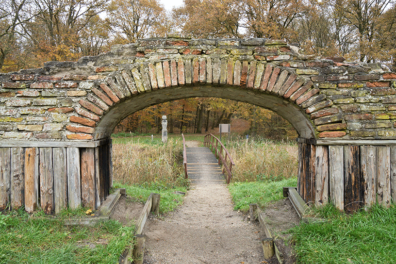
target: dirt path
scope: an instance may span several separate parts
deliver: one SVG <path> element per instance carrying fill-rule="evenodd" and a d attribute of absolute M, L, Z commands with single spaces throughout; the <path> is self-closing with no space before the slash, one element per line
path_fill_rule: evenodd
<path fill-rule="evenodd" d="M 191 189 L 186 195 L 183 205 L 162 220 L 156 219 L 151 219 L 145 229 L 147 250 L 144 263 L 148 264 L 155 263 L 189 264 L 200 263 L 220 264 L 225 263 L 252 264 L 265 263 L 260 240 L 261 235 L 257 225 L 243 220 L 242 214 L 234 211 L 229 192 L 225 184 L 219 178 L 218 166 L 213 164 L 214 156 L 207 153 L 206 148 L 191 147 L 187 150 L 189 163 L 194 163 L 189 166 L 190 176 L 195 179 Z"/>

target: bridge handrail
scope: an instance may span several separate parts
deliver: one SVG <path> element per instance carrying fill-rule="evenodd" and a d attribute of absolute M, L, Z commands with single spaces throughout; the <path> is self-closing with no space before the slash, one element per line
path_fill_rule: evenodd
<path fill-rule="evenodd" d="M 215 150 L 215 154 L 218 159 L 218 163 L 219 165 L 223 165 L 223 173 L 227 172 L 227 178 L 226 176 L 227 184 L 231 183 L 230 182 L 232 177 L 232 167 L 236 165 L 235 164 L 232 159 L 228 151 L 222 143 L 217 137 L 212 134 L 206 134 L 204 138 L 204 145 L 212 150 L 212 151 Z M 227 164 L 227 157 L 229 161 L 229 164 Z M 218 148 L 219 144 L 220 146 L 220 151 Z M 223 149 L 224 151 L 224 158 L 223 155 Z"/>
<path fill-rule="evenodd" d="M 187 164 L 187 156 L 186 147 L 184 134 L 182 132 L 183 146 L 183 161 L 185 173 L 185 178 L 188 179 Z"/>

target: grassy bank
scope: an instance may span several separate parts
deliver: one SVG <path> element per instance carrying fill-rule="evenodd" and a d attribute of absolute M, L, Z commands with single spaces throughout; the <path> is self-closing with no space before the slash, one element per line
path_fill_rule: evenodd
<path fill-rule="evenodd" d="M 396 208 L 393 204 L 390 209 L 385 209 L 379 206 L 374 206 L 367 212 L 363 210 L 353 215 L 348 215 L 339 212 L 334 206 L 329 205 L 324 208 L 317 211 L 318 216 L 328 219 L 328 223 L 306 224 L 302 223 L 293 229 L 294 239 L 296 244 L 295 249 L 298 255 L 298 259 L 299 263 L 396 263 Z"/>
<path fill-rule="evenodd" d="M 20 210 L 16 212 L 11 212 L 7 215 L 0 213 L 0 263 L 117 263 L 119 257 L 127 246 L 133 242 L 133 235 L 134 227 L 124 227 L 118 222 L 112 220 L 98 224 L 94 227 L 84 227 L 80 226 L 70 227 L 64 226 L 62 218 L 57 219 L 46 219 L 42 212 L 30 215 Z M 63 214 L 69 215 L 70 211 Z"/>

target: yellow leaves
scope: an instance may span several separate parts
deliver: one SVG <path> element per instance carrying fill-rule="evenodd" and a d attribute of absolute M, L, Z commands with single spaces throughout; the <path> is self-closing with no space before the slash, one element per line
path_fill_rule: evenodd
<path fill-rule="evenodd" d="M 84 213 L 87 215 L 91 215 L 93 211 L 90 209 L 89 209 Z"/>

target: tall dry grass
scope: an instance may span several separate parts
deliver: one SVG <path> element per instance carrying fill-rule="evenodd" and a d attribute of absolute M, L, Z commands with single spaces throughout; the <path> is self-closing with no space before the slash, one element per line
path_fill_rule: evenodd
<path fill-rule="evenodd" d="M 267 140 L 249 140 L 248 144 L 246 141 L 241 139 L 228 142 L 226 147 L 230 154 L 236 164 L 232 171 L 233 177 L 232 181 L 245 181 L 268 180 L 279 180 L 297 176 L 298 168 L 298 149 L 297 144 L 285 142 L 275 142 Z"/>
<path fill-rule="evenodd" d="M 167 144 L 151 144 L 127 142 L 113 144 L 113 170 L 114 180 L 123 184 L 151 184 L 156 183 L 167 186 L 172 185 L 177 185 L 180 180 L 183 173 L 182 158 L 183 151 L 181 141 L 177 141 L 174 139 L 169 139 Z"/>

